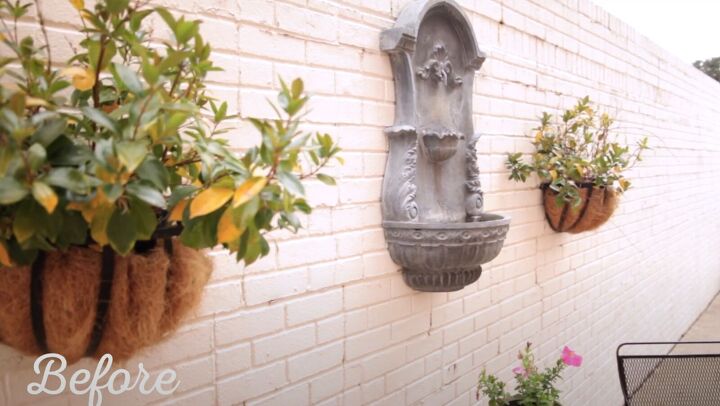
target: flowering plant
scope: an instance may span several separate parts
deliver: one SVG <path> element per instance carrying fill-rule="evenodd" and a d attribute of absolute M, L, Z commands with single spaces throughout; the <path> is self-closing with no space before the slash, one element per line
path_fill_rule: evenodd
<path fill-rule="evenodd" d="M 580 367 L 582 363 L 582 357 L 573 351 L 569 347 L 565 346 L 560 357 L 553 366 L 540 371 L 536 365 L 534 356 L 531 349 L 531 343 L 527 343 L 526 347 L 518 353 L 518 357 L 521 361 L 521 365 L 516 367 L 512 370 L 516 381 L 516 394 L 512 395 L 505 390 L 505 383 L 495 376 L 489 374 L 484 370 L 480 375 L 477 392 L 478 400 L 481 393 L 489 398 L 489 406 L 519 405 L 526 406 L 553 406 L 558 404 L 560 391 L 554 387 L 554 382 L 558 380 L 566 366 Z"/>

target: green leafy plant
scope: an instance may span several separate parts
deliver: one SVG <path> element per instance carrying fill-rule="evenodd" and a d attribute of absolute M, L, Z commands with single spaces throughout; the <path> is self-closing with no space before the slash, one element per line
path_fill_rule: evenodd
<path fill-rule="evenodd" d="M 557 193 L 557 205 L 563 205 L 568 202 L 576 206 L 581 203 L 578 186 L 584 184 L 592 184 L 597 187 L 613 187 L 621 193 L 627 190 L 632 184 L 622 173 L 642 159 L 642 152 L 649 148 L 647 137 L 643 138 L 632 151 L 618 142 L 613 134 L 612 126 L 614 121 L 607 113 L 598 114 L 589 97 L 584 97 L 572 108 L 564 112 L 559 121 L 547 113 L 543 113 L 540 126 L 534 129 L 535 136 L 533 142 L 536 149 L 529 164 L 524 161 L 521 153 L 508 154 L 506 166 L 511 172 L 509 178 L 516 181 L 525 182 L 532 173 L 536 173 L 542 182 L 547 182 L 550 188 Z"/>
<path fill-rule="evenodd" d="M 200 22 L 177 18 L 162 7 L 149 8 L 141 1 L 99 0 L 91 11 L 81 0 L 70 0 L 81 18 L 83 38 L 75 55 L 61 67 L 54 62 L 40 7 L 34 4 L 44 40 L 38 43 L 30 36 L 18 37 L 18 21 L 31 10 L 33 2 L 2 0 L 0 6 L 3 28 L 0 40 L 13 54 L 0 58 L 0 77 L 5 85 L 0 90 L 0 264 L 30 264 L 39 250 L 62 250 L 71 245 L 109 245 L 122 256 L 129 253 L 138 241 L 153 239 L 160 231 L 181 230 L 180 241 L 193 249 L 223 245 L 248 265 L 270 250 L 265 234 L 275 229 L 297 230 L 301 225 L 298 214 L 312 211 L 304 197 L 303 180 L 312 177 L 333 185 L 333 178 L 319 171 L 333 160 L 341 161 L 338 146 L 328 134 L 309 134 L 300 129 L 301 112 L 308 101 L 301 80 L 280 84 L 275 120 L 250 119 L 262 136 L 259 144 L 244 151 L 235 151 L 220 135 L 228 132 L 228 105 L 211 97 L 204 83 L 209 73 L 220 69 L 210 60 L 211 46 L 199 35 Z M 172 39 L 151 43 L 145 20 L 153 14 L 172 32 Z"/>
<path fill-rule="evenodd" d="M 518 355 L 521 365 L 513 369 L 516 385 L 516 394 L 512 395 L 506 391 L 505 383 L 495 376 L 482 371 L 479 380 L 477 394 L 479 400 L 481 394 L 488 398 L 490 406 L 518 405 L 525 406 L 554 406 L 559 404 L 560 391 L 553 385 L 561 376 L 566 366 L 580 367 L 582 363 L 582 357 L 566 346 L 563 350 L 561 356 L 554 365 L 541 371 L 536 365 L 530 342 Z"/>

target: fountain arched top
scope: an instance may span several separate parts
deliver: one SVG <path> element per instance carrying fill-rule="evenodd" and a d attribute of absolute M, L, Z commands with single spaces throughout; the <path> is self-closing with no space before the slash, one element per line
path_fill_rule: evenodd
<path fill-rule="evenodd" d="M 459 5 L 454 0 L 415 0 L 408 4 L 400 13 L 393 27 L 382 32 L 380 39 L 380 50 L 391 53 L 404 51 L 410 53 L 414 52 L 420 26 L 427 17 L 436 13 L 440 13 L 454 22 L 453 26 L 457 29 L 457 34 L 461 38 L 464 52 L 464 58 L 470 68 L 478 71 L 487 56 L 479 48 L 469 18 Z"/>

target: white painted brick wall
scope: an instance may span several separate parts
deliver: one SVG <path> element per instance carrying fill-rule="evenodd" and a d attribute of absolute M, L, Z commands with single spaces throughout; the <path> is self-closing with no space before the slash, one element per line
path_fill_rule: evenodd
<path fill-rule="evenodd" d="M 203 31 L 215 47 L 216 59 L 227 71 L 210 76 L 210 86 L 244 117 L 273 115 L 265 100 L 279 89 L 278 77 L 302 76 L 313 96 L 306 126 L 334 134 L 343 146 L 347 165 L 330 170 L 340 179 L 337 189 L 311 182 L 307 188 L 317 211 L 304 221 L 309 227 L 298 235 L 277 233 L 270 256 L 245 269 L 221 252 L 212 252 L 216 268 L 199 312 L 173 337 L 126 363 L 131 369 L 140 361 L 152 370 L 174 367 L 183 381 L 176 395 L 164 398 L 129 393 L 105 398 L 105 404 L 202 405 L 475 405 L 474 386 L 482 367 L 509 379 L 517 351 L 527 340 L 534 343 L 542 360 L 548 363 L 566 343 L 585 356 L 583 368 L 569 370 L 561 386 L 565 405 L 613 405 L 621 402 L 613 349 L 624 340 L 677 340 L 720 287 L 720 221 L 715 184 L 720 173 L 720 85 L 668 53 L 587 0 L 460 0 L 473 23 L 478 42 L 489 57 L 476 78 L 474 108 L 476 130 L 486 135 L 477 144 L 487 209 L 514 217 L 505 247 L 476 283 L 456 293 L 417 293 L 406 287 L 384 248 L 379 201 L 387 148 L 383 127 L 392 124 L 395 104 L 389 59 L 377 48 L 380 31 L 391 26 L 406 0 L 154 0 L 171 9 L 205 21 Z M 609 223 L 596 232 L 578 235 L 554 234 L 545 223 L 539 191 L 532 185 L 507 181 L 504 152 L 532 152 L 528 134 L 542 111 L 557 112 L 587 94 L 615 115 L 630 141 L 648 132 L 653 150 L 630 174 L 635 184 Z M 25 393 L 33 360 L 6 348 L 0 349 L 0 404 L 83 405 L 88 399 L 68 396 L 33 398 Z M 77 21 L 68 1 L 44 1 L 51 39 L 69 56 L 66 39 L 78 40 L 68 21 Z M 243 148 L 257 139 L 249 125 L 240 122 L 231 141 Z M 23 22 L 24 31 L 34 28 L 31 20 Z M 95 366 L 87 360 L 72 368 Z"/>

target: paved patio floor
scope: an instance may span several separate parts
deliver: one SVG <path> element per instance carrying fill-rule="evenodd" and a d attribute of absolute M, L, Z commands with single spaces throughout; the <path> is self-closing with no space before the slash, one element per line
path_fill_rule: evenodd
<path fill-rule="evenodd" d="M 720 295 L 719 293 L 707 308 L 698 318 L 695 322 L 682 337 L 680 341 L 705 341 L 709 340 L 716 341 L 720 341 Z M 716 345 L 707 346 L 707 351 L 698 347 L 696 351 L 700 353 L 716 353 L 720 350 L 720 346 Z"/>

